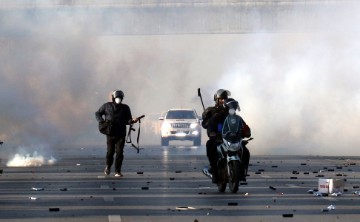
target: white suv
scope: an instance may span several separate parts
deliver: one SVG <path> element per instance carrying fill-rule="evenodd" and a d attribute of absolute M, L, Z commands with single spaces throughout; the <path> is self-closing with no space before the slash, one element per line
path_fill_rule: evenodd
<path fill-rule="evenodd" d="M 171 109 L 166 112 L 164 116 L 159 117 L 159 120 L 163 120 L 161 127 L 161 146 L 168 146 L 170 140 L 189 140 L 193 141 L 194 146 L 201 146 L 201 118 L 199 117 L 194 109 Z"/>

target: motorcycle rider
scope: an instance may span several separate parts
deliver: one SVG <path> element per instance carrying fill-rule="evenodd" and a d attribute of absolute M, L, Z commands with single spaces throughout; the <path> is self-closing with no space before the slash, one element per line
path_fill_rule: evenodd
<path fill-rule="evenodd" d="M 240 111 L 240 107 L 237 101 L 232 98 L 229 98 L 224 101 L 224 106 L 228 111 L 229 115 L 237 115 L 240 120 L 240 124 L 238 126 L 237 132 L 239 132 L 235 135 L 223 135 L 224 138 L 228 140 L 234 139 L 235 141 L 239 141 L 244 138 L 252 136 L 251 135 L 251 131 L 249 127 L 246 123 L 241 116 L 236 114 L 236 110 Z M 246 176 L 249 164 L 250 157 L 250 153 L 248 149 L 244 143 L 242 145 L 242 152 L 240 156 L 245 172 L 242 172 L 242 176 L 244 177 L 240 179 L 246 181 Z M 228 132 L 227 127 L 227 120 L 228 122 L 227 118 L 224 123 L 224 129 L 223 133 Z M 225 138 L 228 137 L 230 138 Z"/>
<path fill-rule="evenodd" d="M 114 154 L 116 153 L 115 160 L 115 177 L 122 177 L 121 169 L 124 156 L 123 151 L 125 143 L 126 131 L 126 125 L 129 125 L 138 121 L 138 119 L 133 119 L 131 113 L 130 109 L 128 105 L 121 103 L 124 97 L 124 93 L 120 90 L 114 90 L 111 95 L 112 101 L 103 104 L 95 114 L 96 120 L 101 124 L 107 123 L 111 126 L 111 130 L 106 135 L 107 146 L 106 161 L 106 167 L 104 171 L 106 175 L 110 175 L 110 169 L 113 163 L 114 158 Z"/>
<path fill-rule="evenodd" d="M 206 149 L 207 155 L 210 165 L 209 171 L 212 175 L 212 182 L 217 184 L 217 145 L 222 144 L 222 136 L 221 134 L 222 126 L 227 115 L 228 115 L 227 108 L 223 105 L 225 100 L 231 95 L 230 91 L 222 89 L 218 89 L 214 95 L 215 106 L 209 107 L 202 113 L 202 120 L 203 118 L 202 124 L 203 128 L 207 130 L 207 134 L 209 138 L 206 144 Z"/>

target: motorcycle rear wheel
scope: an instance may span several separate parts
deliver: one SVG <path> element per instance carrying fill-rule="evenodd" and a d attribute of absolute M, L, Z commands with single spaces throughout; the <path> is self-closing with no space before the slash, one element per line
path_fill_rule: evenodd
<path fill-rule="evenodd" d="M 228 163 L 229 165 L 229 178 L 228 182 L 229 184 L 229 188 L 232 193 L 236 193 L 238 191 L 240 178 L 240 163 L 237 161 L 232 161 Z"/>

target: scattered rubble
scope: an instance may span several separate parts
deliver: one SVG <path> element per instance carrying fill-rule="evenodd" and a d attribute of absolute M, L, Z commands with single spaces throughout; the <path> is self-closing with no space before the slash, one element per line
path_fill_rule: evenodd
<path fill-rule="evenodd" d="M 281 216 L 286 217 L 293 217 L 295 215 L 291 214 L 284 214 Z"/>
<path fill-rule="evenodd" d="M 179 207 L 176 207 L 176 210 L 195 210 L 196 208 L 188 206 L 183 206 Z"/>
<path fill-rule="evenodd" d="M 44 191 L 45 189 L 44 188 L 40 188 L 32 187 L 32 190 L 37 191 Z"/>
<path fill-rule="evenodd" d="M 276 188 L 272 186 L 269 186 L 270 189 L 275 190 L 276 190 Z"/>
<path fill-rule="evenodd" d="M 50 213 L 51 212 L 60 211 L 60 209 L 58 208 L 49 208 Z"/>
<path fill-rule="evenodd" d="M 236 202 L 230 202 L 229 201 L 228 206 L 237 206 L 239 204 Z"/>
<path fill-rule="evenodd" d="M 328 212 L 336 209 L 337 208 L 333 205 L 329 205 L 328 207 L 321 210 L 323 212 Z"/>

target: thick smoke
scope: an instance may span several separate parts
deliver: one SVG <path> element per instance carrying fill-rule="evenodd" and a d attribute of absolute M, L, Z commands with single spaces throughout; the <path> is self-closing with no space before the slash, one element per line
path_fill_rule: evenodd
<path fill-rule="evenodd" d="M 13 151 L 18 147 L 29 147 L 29 154 L 35 151 L 48 152 L 59 147 L 90 146 L 105 146 L 105 137 L 98 132 L 94 112 L 106 101 L 111 90 L 120 89 L 125 92 L 124 102 L 131 107 L 133 116 L 147 115 L 142 124 L 141 145 L 159 145 L 159 123 L 157 119 L 162 112 L 174 107 L 194 108 L 201 114 L 202 108 L 196 89 L 202 87 L 205 105 L 213 105 L 212 94 L 219 88 L 225 88 L 231 91 L 235 99 L 239 100 L 242 108 L 241 114 L 251 127 L 255 140 L 251 144 L 252 154 L 292 154 L 359 155 L 360 138 L 355 135 L 360 127 L 360 91 L 359 62 L 360 57 L 359 30 L 356 18 L 338 22 L 335 30 L 313 33 L 300 33 L 209 35 L 110 36 L 97 34 L 108 24 L 100 24 L 102 14 L 92 14 L 85 11 L 75 14 L 65 7 L 55 11 L 35 10 L 31 13 L 20 10 L 2 15 L 0 21 L 0 100 L 1 104 L 0 127 L 0 139 Z"/>
<path fill-rule="evenodd" d="M 299 40 L 302 44 L 298 45 L 293 43 L 300 35 L 283 35 L 277 36 L 272 34 L 270 38 L 268 35 L 258 36 L 258 40 L 272 46 L 278 45 L 274 48 L 255 48 L 230 49 L 239 60 L 233 64 L 222 78 L 221 84 L 228 83 L 233 91 L 233 95 L 241 101 L 243 115 L 253 127 L 253 133 L 257 140 L 258 147 L 262 147 L 261 152 L 286 154 L 291 153 L 303 154 L 340 155 L 359 155 L 357 149 L 360 144 L 360 139 L 356 135 L 360 125 L 360 121 L 357 117 L 360 110 L 360 92 L 358 86 L 360 82 L 360 77 L 357 73 L 360 67 L 357 61 L 360 57 L 358 53 L 349 53 L 360 49 L 355 39 L 350 41 L 326 34 L 320 39 L 313 35 L 301 35 Z M 243 53 L 237 56 L 235 51 L 241 52 L 251 50 L 255 50 L 246 55 L 253 58 L 260 54 L 258 59 L 251 60 L 245 58 Z M 292 44 L 277 45 L 277 41 L 286 42 L 292 41 Z M 331 45 L 332 40 L 338 44 Z M 230 81 L 238 78 L 238 82 Z M 279 51 L 288 53 L 279 54 Z M 247 42 L 243 38 L 242 43 Z"/>

